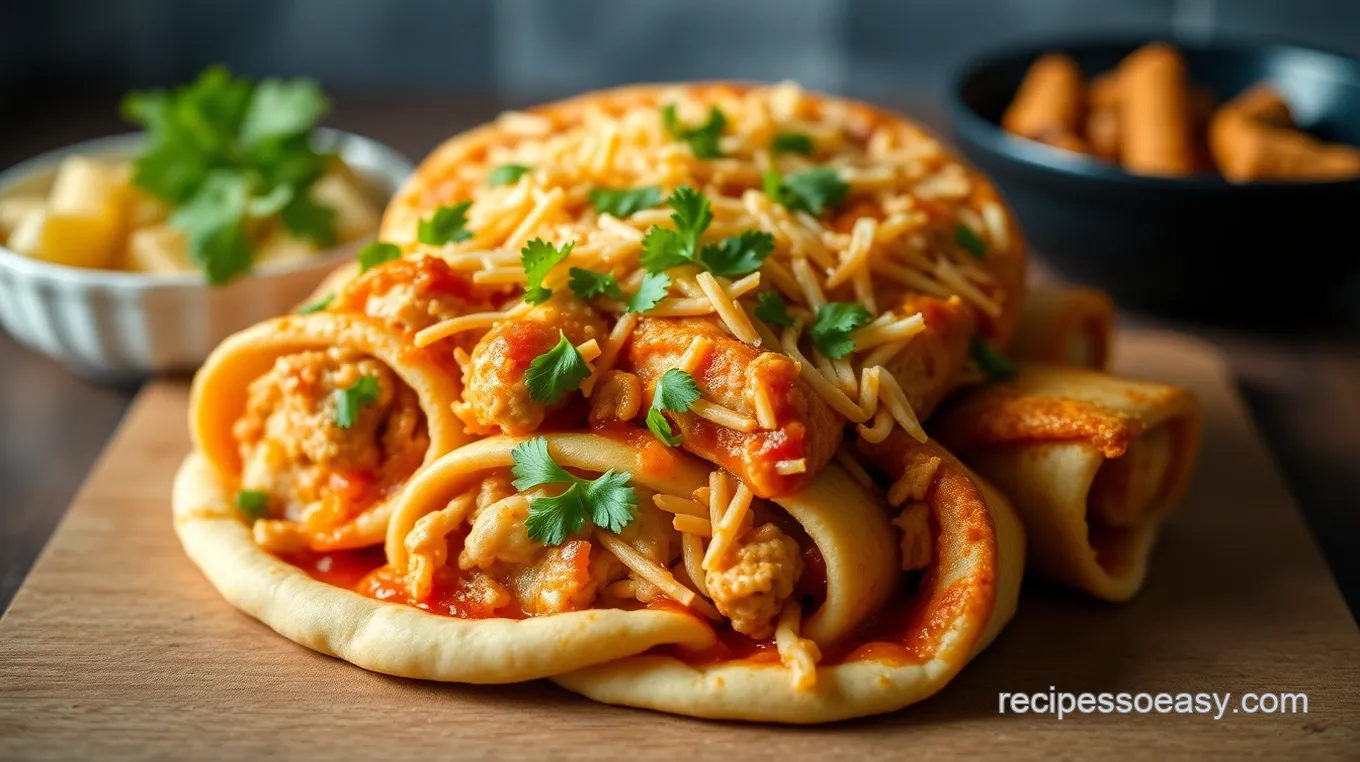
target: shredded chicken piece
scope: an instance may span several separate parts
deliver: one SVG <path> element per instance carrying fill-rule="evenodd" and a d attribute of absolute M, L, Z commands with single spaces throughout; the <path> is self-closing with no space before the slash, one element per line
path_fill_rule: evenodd
<path fill-rule="evenodd" d="M 252 524 L 252 533 L 254 540 L 258 546 L 272 553 L 295 553 L 305 549 L 307 545 L 306 539 L 296 523 L 274 520 L 258 520 Z"/>
<path fill-rule="evenodd" d="M 590 423 L 595 424 L 630 421 L 639 415 L 643 400 L 643 388 L 640 378 L 632 373 L 616 370 L 611 370 L 603 376 L 602 380 L 592 394 L 591 401 Z"/>
<path fill-rule="evenodd" d="M 583 540 L 570 540 L 559 546 L 546 548 L 533 564 L 516 568 L 506 582 L 518 599 L 525 612 L 531 615 L 551 614 L 582 609 L 590 606 L 596 591 L 596 582 L 591 573 L 592 544 Z"/>
<path fill-rule="evenodd" d="M 349 283 L 340 298 L 340 306 L 360 310 L 409 334 L 413 334 L 434 324 L 467 314 L 489 310 L 491 303 L 466 276 L 453 270 L 441 258 L 428 256 L 417 259 L 398 259 L 372 268 Z M 470 338 L 462 337 L 462 343 L 470 343 Z"/>
<path fill-rule="evenodd" d="M 517 565 L 530 564 L 542 547 L 529 538 L 525 523 L 529 510 L 529 499 L 522 495 L 510 495 L 480 510 L 465 540 L 464 547 L 458 559 L 459 568 L 466 570 L 476 568 L 488 570 L 498 563 Z"/>
<path fill-rule="evenodd" d="M 901 568 L 905 571 L 924 569 L 930 564 L 933 553 L 933 540 L 929 522 L 930 514 L 928 504 L 919 500 L 913 500 L 905 505 L 899 515 L 892 522 L 902 530 L 901 541 Z"/>
<path fill-rule="evenodd" d="M 730 564 L 708 572 L 705 583 L 715 605 L 721 613 L 730 619 L 735 630 L 757 639 L 767 638 L 773 633 L 774 624 L 803 570 L 803 563 L 797 542 L 771 524 L 764 524 L 744 536 L 726 557 Z"/>
<path fill-rule="evenodd" d="M 542 424 L 548 405 L 532 399 L 525 381 L 525 372 L 536 357 L 552 349 L 563 334 L 574 346 L 593 339 L 604 340 L 608 333 L 603 321 L 586 303 L 570 298 L 554 298 L 535 307 L 523 316 L 499 322 L 485 334 L 472 351 L 463 402 L 457 410 L 473 431 L 490 431 L 493 426 L 512 436 L 535 431 Z"/>
<path fill-rule="evenodd" d="M 646 557 L 664 567 L 668 567 L 678 546 L 678 534 L 670 523 L 671 516 L 650 505 L 643 504 L 640 508 L 636 519 L 621 530 L 618 536 Z M 663 592 L 651 583 L 629 571 L 628 577 L 633 583 L 633 597 L 640 602 L 647 603 L 664 596 Z"/>
<path fill-rule="evenodd" d="M 909 500 L 920 501 L 925 499 L 934 480 L 935 474 L 941 462 L 939 457 L 913 458 L 907 465 L 901 477 L 890 488 L 886 498 L 890 506 L 897 507 Z"/>
<path fill-rule="evenodd" d="M 278 358 L 271 369 L 249 384 L 245 411 L 233 428 L 242 461 L 242 489 L 268 491 L 283 518 L 298 522 L 310 511 L 314 520 L 319 514 L 319 504 L 327 494 L 344 493 L 344 499 L 324 509 L 327 524 L 342 523 L 368 506 L 350 504 L 359 491 L 355 483 L 392 482 L 405 478 L 419 466 L 429 443 L 425 420 L 415 393 L 381 362 L 351 349 L 337 347 L 321 350 L 306 351 Z M 352 387 L 363 377 L 377 378 L 379 392 L 376 401 L 359 406 L 354 424 L 344 429 L 336 424 L 336 392 Z"/>
<path fill-rule="evenodd" d="M 448 535 L 460 527 L 474 501 L 474 493 L 468 492 L 453 499 L 445 508 L 428 514 L 418 519 L 403 541 L 408 554 L 406 585 L 413 599 L 421 601 L 427 600 L 432 592 L 435 572 L 447 563 L 448 551 Z"/>

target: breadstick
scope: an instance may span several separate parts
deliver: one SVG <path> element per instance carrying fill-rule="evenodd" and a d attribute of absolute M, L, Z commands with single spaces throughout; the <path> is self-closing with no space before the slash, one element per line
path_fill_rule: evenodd
<path fill-rule="evenodd" d="M 1190 112 L 1185 64 L 1180 52 L 1168 45 L 1154 42 L 1130 54 L 1120 65 L 1120 155 L 1125 169 L 1131 173 L 1164 176 L 1184 176 L 1194 172 L 1195 160 L 1192 136 L 1193 122 Z"/>
<path fill-rule="evenodd" d="M 1014 99 L 1002 118 L 1003 129 L 1019 136 L 1075 151 L 1087 151 L 1084 141 L 1078 136 L 1083 114 L 1085 89 L 1084 77 L 1074 60 L 1063 54 L 1050 53 L 1039 58 L 1030 67 Z"/>

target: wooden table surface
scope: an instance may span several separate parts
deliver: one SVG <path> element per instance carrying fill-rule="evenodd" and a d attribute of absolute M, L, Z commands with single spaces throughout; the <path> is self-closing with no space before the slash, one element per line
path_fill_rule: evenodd
<path fill-rule="evenodd" d="M 1233 374 L 1303 510 L 1353 613 L 1360 609 L 1360 553 L 1355 552 L 1360 528 L 1360 420 L 1360 337 L 1260 336 L 1121 313 L 1124 325 L 1173 328 L 1208 339 L 1226 352 Z M 71 377 L 58 364 L 25 349 L 0 333 L 0 611 L 4 610 L 67 508 L 71 498 L 132 399 L 136 388 L 105 388 Z M 509 104 L 489 96 L 413 94 L 339 96 L 329 125 L 378 138 L 417 161 L 446 136 L 490 118 Z M 116 120 L 116 95 L 94 95 L 58 103 L 38 103 L 10 109 L 16 116 L 0 124 L 0 169 L 33 154 L 80 140 L 128 129 Z M 897 106 L 937 129 L 944 127 L 941 109 L 929 100 L 905 98 Z"/>

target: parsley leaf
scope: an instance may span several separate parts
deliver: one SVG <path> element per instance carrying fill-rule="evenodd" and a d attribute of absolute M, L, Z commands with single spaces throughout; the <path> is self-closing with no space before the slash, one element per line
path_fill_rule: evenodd
<path fill-rule="evenodd" d="M 569 392 L 577 389 L 590 374 L 590 369 L 574 345 L 559 331 L 559 341 L 553 348 L 534 358 L 525 373 L 525 382 L 533 401 L 555 404 Z"/>
<path fill-rule="evenodd" d="M 314 80 L 266 79 L 258 83 L 234 75 L 218 65 L 205 69 L 194 81 L 172 91 L 158 90 L 128 93 L 120 106 L 123 118 L 146 129 L 146 140 L 134 163 L 133 184 L 172 206 L 171 223 L 186 234 L 191 255 L 211 284 L 222 284 L 251 270 L 258 228 L 247 220 L 279 217 L 287 230 L 294 235 L 328 246 L 335 241 L 334 212 L 308 196 L 307 191 L 332 158 L 315 150 L 310 143 L 311 131 L 331 106 Z"/>
<path fill-rule="evenodd" d="M 603 274 L 581 268 L 572 267 L 569 271 L 570 280 L 569 285 L 573 293 L 580 299 L 589 299 L 603 295 L 615 300 L 622 300 L 624 296 L 619 284 L 612 274 Z"/>
<path fill-rule="evenodd" d="M 773 252 L 775 244 L 773 236 L 765 231 L 747 230 L 738 235 L 726 238 L 718 245 L 706 245 L 699 251 L 697 261 L 716 276 L 739 277 L 759 270 L 764 260 Z"/>
<path fill-rule="evenodd" d="M 297 312 L 301 315 L 308 315 L 323 311 L 328 308 L 334 299 L 334 294 L 329 294 L 324 297 L 316 301 L 298 308 Z"/>
<path fill-rule="evenodd" d="M 768 197 L 790 209 L 806 211 L 814 215 L 820 215 L 825 209 L 837 206 L 847 197 L 850 188 L 833 168 L 815 168 L 790 174 L 782 178 L 777 170 L 770 170 L 763 175 L 763 189 Z"/>
<path fill-rule="evenodd" d="M 254 519 L 266 518 L 271 498 L 267 492 L 255 490 L 241 490 L 236 493 L 234 500 L 235 506 L 248 516 Z"/>
<path fill-rule="evenodd" d="M 418 241 L 423 244 L 439 246 L 469 240 L 472 236 L 472 232 L 466 229 L 466 214 L 471 205 L 470 200 L 453 206 L 440 206 L 430 219 L 420 221 L 418 225 Z"/>
<path fill-rule="evenodd" d="M 822 306 L 809 332 L 814 345 L 826 356 L 833 359 L 841 359 L 855 348 L 853 341 L 849 338 L 849 334 L 869 321 L 871 317 L 869 312 L 862 306 L 856 303 L 834 302 Z"/>
<path fill-rule="evenodd" d="M 521 264 L 528 278 L 522 299 L 529 304 L 539 304 L 547 300 L 553 291 L 542 286 L 542 281 L 554 267 L 565 260 L 574 246 L 574 242 L 568 243 L 559 249 L 541 239 L 535 239 L 528 242 L 521 250 Z"/>
<path fill-rule="evenodd" d="M 793 322 L 787 312 L 787 305 L 782 296 L 777 291 L 766 291 L 759 294 L 755 311 L 755 316 L 767 324 L 783 327 L 793 326 Z"/>
<path fill-rule="evenodd" d="M 347 429 L 352 427 L 357 421 L 360 408 L 378 401 L 381 389 L 377 376 L 362 376 L 349 388 L 334 391 L 335 408 L 335 423 L 337 427 Z"/>
<path fill-rule="evenodd" d="M 986 245 L 982 238 L 970 227 L 962 223 L 957 223 L 954 232 L 954 239 L 957 244 L 975 258 L 981 260 L 987 260 Z"/>
<path fill-rule="evenodd" d="M 780 132 L 774 137 L 771 144 L 771 148 L 774 153 L 792 153 L 810 156 L 814 153 L 814 143 L 812 137 L 806 133 L 786 132 Z"/>
<path fill-rule="evenodd" d="M 646 424 L 653 434 L 668 446 L 678 446 L 682 441 L 680 435 L 675 433 L 662 411 L 684 412 L 689 410 L 693 402 L 701 397 L 700 391 L 692 375 L 682 369 L 673 368 L 668 370 L 658 379 L 655 387 L 651 406 L 646 417 Z"/>
<path fill-rule="evenodd" d="M 496 187 L 514 184 L 522 177 L 532 170 L 529 166 L 515 164 L 507 164 L 496 167 L 488 176 L 487 181 L 488 187 Z"/>
<path fill-rule="evenodd" d="M 689 143 L 694 155 L 699 158 L 717 158 L 722 155 L 718 143 L 726 125 L 726 115 L 715 106 L 711 107 L 707 121 L 699 127 L 689 128 L 679 124 L 675 104 L 668 104 L 662 108 L 663 125 L 672 138 Z"/>
<path fill-rule="evenodd" d="M 400 248 L 394 244 L 378 241 L 372 241 L 359 250 L 357 257 L 360 268 L 360 273 L 366 272 L 371 268 L 389 261 L 401 258 Z"/>
<path fill-rule="evenodd" d="M 643 278 L 637 291 L 628 302 L 627 308 L 628 312 L 642 313 L 653 309 L 659 301 L 666 297 L 671 283 L 670 277 L 664 273 L 646 273 Z"/>
<path fill-rule="evenodd" d="M 1014 377 L 1017 371 L 1013 364 L 997 351 L 990 343 L 983 339 L 974 337 L 970 345 L 970 357 L 987 378 L 992 381 L 1004 380 Z"/>
<path fill-rule="evenodd" d="M 660 205 L 662 199 L 661 190 L 653 185 L 631 189 L 595 188 L 588 193 L 591 204 L 598 213 L 611 215 L 620 219 L 626 218 L 639 211 Z"/>
<path fill-rule="evenodd" d="M 592 481 L 577 477 L 560 467 L 550 456 L 546 437 L 537 437 L 523 442 L 512 450 L 514 487 L 521 492 L 535 487 L 547 485 L 568 485 L 565 491 L 554 497 L 537 497 L 532 500 L 525 524 L 530 538 L 544 545 L 556 546 L 581 530 L 587 514 L 594 524 L 614 532 L 620 531 L 636 518 L 637 498 L 635 491 L 628 484 L 629 474 L 608 471 Z"/>

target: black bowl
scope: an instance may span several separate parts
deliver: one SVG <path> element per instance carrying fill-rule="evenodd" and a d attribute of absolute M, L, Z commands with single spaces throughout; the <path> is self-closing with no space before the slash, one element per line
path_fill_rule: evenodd
<path fill-rule="evenodd" d="M 964 67 L 950 87 L 948 107 L 955 139 L 966 156 L 995 180 L 1015 211 L 1036 256 L 1067 278 L 1107 289 L 1123 306 L 1210 322 L 1275 326 L 1348 323 L 1360 327 L 1360 237 L 1350 225 L 1360 217 L 1360 180 L 1296 183 L 1234 184 L 1212 174 L 1178 179 L 1134 176 L 1112 165 L 1007 134 L 997 126 L 1031 62 L 1047 51 L 1062 51 L 1072 56 L 1088 76 L 1107 71 L 1148 38 L 1095 41 L 1057 40 L 985 55 Z M 1169 40 L 1184 52 L 1191 81 L 1208 88 L 1221 103 L 1258 81 L 1269 81 L 1281 90 L 1301 127 L 1326 140 L 1360 145 L 1360 60 L 1289 44 L 1242 42 L 1198 43 Z"/>

